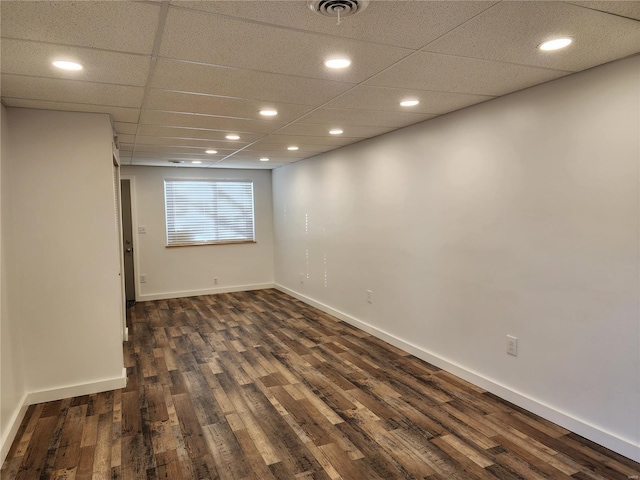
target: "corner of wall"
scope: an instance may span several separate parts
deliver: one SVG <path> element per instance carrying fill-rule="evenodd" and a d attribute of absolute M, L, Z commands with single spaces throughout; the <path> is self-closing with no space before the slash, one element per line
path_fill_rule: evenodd
<path fill-rule="evenodd" d="M 26 392 L 23 396 L 21 401 L 12 415 L 4 424 L 6 423 L 6 427 L 3 427 L 2 434 L 0 438 L 0 466 L 3 464 L 15 438 L 27 411 L 29 405 L 27 401 L 27 395 Z"/>
<path fill-rule="evenodd" d="M 10 229 L 11 198 L 9 170 L 9 110 L 0 104 L 1 139 L 0 160 L 0 321 L 0 395 L 0 464 L 3 462 L 16 434 L 27 409 L 23 367 L 22 336 L 21 325 L 16 314 L 10 309 L 9 278 L 7 260 L 10 256 L 7 252 L 10 245 L 9 238 Z"/>
<path fill-rule="evenodd" d="M 127 383 L 127 377 L 126 368 L 123 368 L 120 376 L 81 384 L 71 385 L 51 389 L 29 392 L 26 396 L 26 404 L 29 405 L 59 400 L 61 399 L 93 394 L 101 392 L 125 388 Z"/>
<path fill-rule="evenodd" d="M 54 389 L 32 392 L 25 392 L 16 408 L 10 418 L 3 422 L 3 429 L 0 438 L 0 466 L 2 465 L 15 439 L 21 424 L 24 419 L 29 406 L 45 402 L 60 400 L 66 398 L 88 395 L 111 390 L 125 388 L 127 383 L 127 375 L 126 368 L 122 368 L 122 374 L 118 377 L 84 384 L 72 385 Z"/>

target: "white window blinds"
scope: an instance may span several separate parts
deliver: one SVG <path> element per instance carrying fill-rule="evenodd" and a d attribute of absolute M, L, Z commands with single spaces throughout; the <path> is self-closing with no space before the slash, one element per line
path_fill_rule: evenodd
<path fill-rule="evenodd" d="M 173 180 L 165 179 L 165 198 L 167 241 L 168 246 L 245 242 L 255 242 L 254 219 L 253 183 L 249 181 L 195 180 Z"/>

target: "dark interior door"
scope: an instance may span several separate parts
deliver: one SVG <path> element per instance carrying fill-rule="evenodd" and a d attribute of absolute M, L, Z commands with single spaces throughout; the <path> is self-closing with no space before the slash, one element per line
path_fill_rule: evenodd
<path fill-rule="evenodd" d="M 127 302 L 135 301 L 135 282 L 133 240 L 132 218 L 131 209 L 131 191 L 130 180 L 124 178 L 121 182 L 121 194 L 123 238 L 124 265 L 125 281 L 125 293 Z"/>

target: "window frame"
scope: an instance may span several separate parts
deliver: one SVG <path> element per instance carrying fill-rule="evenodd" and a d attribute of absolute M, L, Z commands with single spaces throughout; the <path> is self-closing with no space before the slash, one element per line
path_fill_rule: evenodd
<path fill-rule="evenodd" d="M 255 198 L 254 180 L 243 178 L 238 179 L 234 178 L 184 178 L 166 177 L 163 181 L 164 213 L 165 233 L 165 248 L 174 248 L 194 246 L 215 245 L 246 244 L 257 243 L 256 237 Z M 213 240 L 198 242 L 199 241 L 190 242 L 170 243 L 169 204 L 167 196 L 167 184 L 172 182 L 179 183 L 179 182 L 190 183 L 197 182 L 213 184 L 229 183 L 246 184 L 250 186 L 251 207 L 250 211 L 251 221 L 252 238 Z"/>

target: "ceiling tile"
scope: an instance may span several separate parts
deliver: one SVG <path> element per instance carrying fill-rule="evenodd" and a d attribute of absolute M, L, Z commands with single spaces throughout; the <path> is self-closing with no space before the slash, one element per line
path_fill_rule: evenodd
<path fill-rule="evenodd" d="M 340 128 L 344 131 L 343 136 L 355 138 L 370 137 L 377 136 L 395 130 L 395 127 L 378 127 L 351 125 L 337 123 L 330 125 L 300 123 L 298 122 L 282 128 L 278 132 L 278 134 L 312 136 L 329 136 L 328 131 L 332 128 Z"/>
<path fill-rule="evenodd" d="M 330 108 L 321 108 L 308 115 L 304 119 L 304 123 L 313 123 L 333 126 L 337 124 L 346 125 L 374 126 L 391 127 L 399 128 L 405 126 L 411 125 L 434 117 L 436 115 L 399 112 L 393 112 L 373 110 L 340 109 Z"/>
<path fill-rule="evenodd" d="M 134 143 L 135 139 L 135 135 L 133 134 L 122 134 L 118 133 L 118 139 L 120 143 Z"/>
<path fill-rule="evenodd" d="M 321 33 L 333 36 L 367 41 L 382 44 L 418 49 L 481 12 L 496 2 L 474 1 L 405 1 L 401 2 L 385 1 L 372 1 L 367 8 L 355 16 L 344 18 L 338 26 L 336 18 L 330 18 L 319 15 L 310 11 L 306 1 L 271 1 L 171 1 L 172 5 L 208 11 L 227 16 L 247 19 L 258 22 Z"/>
<path fill-rule="evenodd" d="M 197 114 L 179 113 L 151 110 L 147 110 L 142 113 L 140 122 L 143 124 L 209 128 L 210 129 L 228 129 L 227 132 L 234 132 L 269 133 L 276 130 L 285 123 L 279 122 L 239 119 L 224 117 L 210 116 Z"/>
<path fill-rule="evenodd" d="M 267 143 L 260 141 L 242 151 L 243 153 L 248 155 L 252 152 L 259 152 L 254 156 L 260 156 L 260 154 L 265 154 L 268 156 L 272 154 L 282 158 L 296 158 L 307 155 L 310 153 L 318 153 L 335 149 L 339 147 L 338 145 L 315 145 L 298 142 L 276 143 Z M 287 147 L 293 145 L 298 146 L 300 150 L 292 151 L 287 150 Z"/>
<path fill-rule="evenodd" d="M 115 122 L 131 122 L 126 124 L 138 125 L 137 124 L 139 118 L 140 110 L 136 108 L 129 108 L 109 106 L 71 103 L 56 102 L 43 100 L 37 100 L 3 97 L 3 102 L 9 107 L 25 108 L 66 111 L 102 113 L 110 114 Z"/>
<path fill-rule="evenodd" d="M 239 69 L 173 61 L 165 59 L 159 59 L 152 85 L 153 88 L 165 89 L 267 101 L 316 106 L 351 88 L 352 84 L 339 82 Z"/>
<path fill-rule="evenodd" d="M 145 136 L 137 135 L 137 145 L 145 145 L 166 146 L 179 147 L 184 146 L 186 151 L 203 155 L 211 155 L 204 152 L 207 150 L 215 150 L 222 155 L 227 155 L 243 145 L 237 145 L 225 144 L 221 142 L 214 142 L 209 140 L 197 139 L 189 139 L 162 137 Z"/>
<path fill-rule="evenodd" d="M 207 162 L 204 161 L 200 164 L 194 164 L 190 161 L 186 160 L 180 164 L 172 164 L 166 159 L 154 158 L 142 157 L 134 156 L 131 162 L 131 165 L 135 165 L 157 167 L 201 168 L 206 168 L 214 166 L 216 163 L 215 161 Z"/>
<path fill-rule="evenodd" d="M 191 10 L 171 8 L 165 26 L 160 53 L 163 57 L 270 72 L 354 83 L 360 82 L 410 54 L 412 50 L 382 45 L 377 45 L 374 50 L 368 43 L 239 20 Z M 324 60 L 335 56 L 351 58 L 353 62 L 350 68 L 342 70 L 327 69 L 323 64 Z M 211 48 L 226 43 L 235 48 Z M 192 38 L 199 38 L 195 44 Z"/>
<path fill-rule="evenodd" d="M 246 169 L 260 169 L 269 170 L 291 163 L 296 160 L 276 161 L 262 162 L 257 159 L 246 159 L 231 157 L 211 166 L 211 168 L 223 168 Z"/>
<path fill-rule="evenodd" d="M 131 163 L 131 155 L 125 154 L 123 153 L 125 152 L 119 152 L 119 156 L 118 156 L 121 167 L 123 165 L 130 165 Z"/>
<path fill-rule="evenodd" d="M 87 81 L 92 82 L 139 86 L 144 86 L 147 79 L 150 62 L 150 57 L 145 56 L 58 45 L 47 44 L 20 40 L 2 39 L 1 46 L 1 67 L 3 73 Z M 56 60 L 76 61 L 84 66 L 82 71 L 67 71 L 56 68 L 51 63 Z"/>
<path fill-rule="evenodd" d="M 266 158 L 255 155 L 247 155 L 241 152 L 239 154 L 226 158 L 218 162 L 217 165 L 232 165 L 237 164 L 254 165 L 256 166 L 261 165 L 268 168 L 274 168 L 278 166 L 295 162 L 301 160 L 296 158 L 278 158 L 272 155 L 265 157 L 270 159 L 265 162 L 260 161 L 260 158 Z"/>
<path fill-rule="evenodd" d="M 207 159 L 220 158 L 226 156 L 236 150 L 230 150 L 226 151 L 220 150 L 218 154 L 211 155 L 205 154 L 203 149 L 201 147 L 185 146 L 155 145 L 148 145 L 142 144 L 138 141 L 136 142 L 134 150 L 136 155 L 142 152 L 155 153 L 165 153 L 171 155 L 183 155 L 187 156 Z"/>
<path fill-rule="evenodd" d="M 325 107 L 332 108 L 350 108 L 368 110 L 379 110 L 395 112 L 443 114 L 494 98 L 487 96 L 438 92 L 414 89 L 399 89 L 361 85 L 328 103 Z M 400 102 L 407 99 L 415 99 L 421 101 L 418 105 L 411 107 L 400 107 Z"/>
<path fill-rule="evenodd" d="M 165 137 L 172 137 L 190 139 L 202 139 L 214 141 L 218 145 L 228 144 L 231 145 L 237 145 L 238 141 L 231 141 L 224 138 L 229 132 L 225 131 L 194 128 L 177 127 L 158 125 L 140 125 L 138 135 Z M 245 143 L 249 143 L 265 136 L 260 134 L 255 134 L 243 132 L 242 139 Z"/>
<path fill-rule="evenodd" d="M 321 152 L 285 152 L 281 154 L 277 152 L 265 152 L 261 154 L 258 152 L 251 152 L 245 150 L 224 159 L 220 162 L 229 164 L 233 161 L 238 162 L 259 162 L 259 159 L 264 157 L 269 158 L 269 162 L 264 162 L 262 163 L 277 164 L 281 164 L 290 163 L 314 156 Z"/>
<path fill-rule="evenodd" d="M 342 135 L 309 136 L 299 135 L 288 135 L 272 134 L 262 140 L 256 144 L 248 148 L 252 150 L 261 148 L 261 146 L 271 144 L 288 146 L 289 145 L 300 145 L 327 147 L 334 148 L 354 143 L 362 139 L 360 138 L 346 137 Z"/>
<path fill-rule="evenodd" d="M 72 45 L 151 55 L 159 17 L 160 5 L 151 3 L 112 1 L 98 1 L 58 2 L 48 1 L 20 2 L 2 1 L 1 30 L 3 37 L 33 40 L 44 42 Z"/>
<path fill-rule="evenodd" d="M 48 1 L 1 1 L 2 101 L 6 106 L 109 113 L 120 138 L 123 163 L 140 161 L 166 166 L 169 157 L 186 161 L 201 159 L 205 168 L 273 168 L 369 138 L 495 97 L 551 80 L 594 65 L 612 61 L 640 50 L 639 28 L 640 2 L 611 2 L 591 1 L 551 2 L 371 1 L 364 12 L 341 22 L 309 12 L 307 1 L 232 1 L 172 2 L 166 10 L 166 2 Z M 542 36 L 563 28 L 577 39 L 567 52 L 542 56 L 535 48 Z M 352 56 L 352 68 L 339 72 L 328 72 L 321 63 L 325 56 L 340 52 Z M 50 61 L 60 54 L 80 61 L 86 68 L 74 74 L 51 69 Z M 421 102 L 411 110 L 399 108 L 398 101 L 411 95 Z M 257 110 L 272 106 L 280 112 L 276 118 L 260 117 Z M 155 40 L 161 51 L 150 76 L 150 56 Z M 241 141 L 230 141 L 223 137 L 232 131 L 241 134 Z M 328 135 L 330 128 L 342 128 L 343 136 Z M 203 154 L 208 147 L 219 151 L 215 156 Z M 156 39 L 156 30 L 161 21 L 163 37 Z M 300 146 L 298 151 L 285 150 L 290 143 Z M 269 156 L 271 162 L 259 162 L 260 156 Z"/>
<path fill-rule="evenodd" d="M 8 97 L 39 100 L 46 100 L 58 102 L 81 103 L 140 108 L 142 101 L 144 88 L 138 87 L 116 85 L 37 77 L 2 74 L 2 95 Z"/>
<path fill-rule="evenodd" d="M 413 89 L 418 89 L 476 95 L 499 96 L 567 75 L 569 72 L 483 60 L 422 52 L 419 52 L 412 57 L 401 62 L 391 69 L 364 83 L 368 85 Z"/>
<path fill-rule="evenodd" d="M 495 6 L 430 44 L 425 50 L 431 52 L 536 66 L 568 71 L 582 70 L 605 62 L 613 56 L 618 58 L 637 53 L 640 49 L 640 27 L 636 21 L 564 3 L 527 1 L 506 1 Z M 562 51 L 542 52 L 536 48 L 541 42 L 560 36 L 571 36 L 575 43 Z"/>
<path fill-rule="evenodd" d="M 610 13 L 624 17 L 640 20 L 640 2 L 636 1 L 569 1 L 569 3 L 583 7 Z"/>
<path fill-rule="evenodd" d="M 137 123 L 127 123 L 115 121 L 114 123 L 114 127 L 116 131 L 120 134 L 136 134 L 138 126 Z"/>
<path fill-rule="evenodd" d="M 151 89 L 146 105 L 148 109 L 178 112 L 189 112 L 258 120 L 263 121 L 288 122 L 296 119 L 313 108 L 309 106 L 262 101 L 248 100 L 234 98 Z M 265 117 L 259 114 L 260 109 L 271 108 L 278 110 L 278 115 L 274 117 Z"/>
<path fill-rule="evenodd" d="M 213 155 L 204 155 L 184 153 L 177 153 L 169 151 L 164 151 L 160 150 L 154 151 L 147 151 L 136 148 L 135 154 L 133 154 L 135 158 L 164 159 L 165 161 L 168 159 L 174 159 L 187 161 L 198 160 L 209 163 L 218 161 L 226 157 L 230 153 Z"/>

